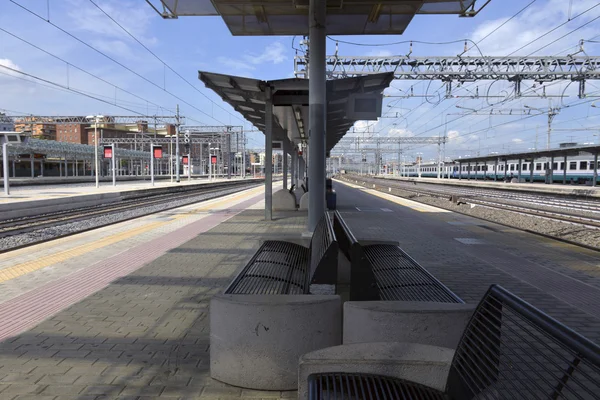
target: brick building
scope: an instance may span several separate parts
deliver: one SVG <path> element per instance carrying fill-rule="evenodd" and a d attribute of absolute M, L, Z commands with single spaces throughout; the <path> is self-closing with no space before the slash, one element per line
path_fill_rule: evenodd
<path fill-rule="evenodd" d="M 89 128 L 90 124 L 72 123 L 67 123 L 63 124 L 57 124 L 56 129 L 56 140 L 62 142 L 74 143 L 79 144 L 90 144 L 89 137 L 87 132 L 87 128 Z"/>

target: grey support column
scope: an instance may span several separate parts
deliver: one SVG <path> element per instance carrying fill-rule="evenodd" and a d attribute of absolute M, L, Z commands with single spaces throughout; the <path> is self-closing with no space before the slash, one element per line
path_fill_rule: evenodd
<path fill-rule="evenodd" d="M 563 173 L 563 184 L 566 184 L 567 178 L 567 155 L 564 156 Z"/>
<path fill-rule="evenodd" d="M 467 179 L 470 180 L 471 170 L 471 163 L 469 162 L 467 166 Z"/>
<path fill-rule="evenodd" d="M 505 159 L 504 168 L 504 179 L 506 180 L 508 172 L 508 159 Z"/>
<path fill-rule="evenodd" d="M 533 158 L 530 163 L 530 183 L 534 183 L 533 178 L 534 172 L 535 158 Z"/>
<path fill-rule="evenodd" d="M 549 184 L 553 183 L 554 165 L 554 156 L 551 156 L 551 159 L 549 167 L 550 171 L 550 173 L 546 180 L 547 183 Z"/>
<path fill-rule="evenodd" d="M 462 164 L 463 163 L 459 162 L 459 180 L 462 180 Z"/>
<path fill-rule="evenodd" d="M 43 156 L 40 160 L 40 176 L 43 177 L 44 175 L 44 160 Z"/>
<path fill-rule="evenodd" d="M 310 56 L 309 67 L 309 140 L 310 149 L 308 166 L 309 170 L 308 176 L 309 191 L 308 230 L 313 232 L 319 220 L 325 214 L 325 177 L 326 143 L 326 70 L 325 56 L 326 52 L 326 34 L 325 30 L 326 20 L 326 0 L 310 0 L 308 21 L 309 25 Z"/>
<path fill-rule="evenodd" d="M 597 186 L 598 176 L 598 153 L 596 153 L 594 154 L 593 177 L 593 181 L 592 186 L 595 187 Z"/>
<path fill-rule="evenodd" d="M 10 193 L 9 170 L 9 160 L 8 143 L 3 143 L 2 145 L 3 167 L 2 171 L 3 175 L 4 191 L 4 193 L 7 197 Z"/>
<path fill-rule="evenodd" d="M 231 157 L 231 134 L 227 134 L 226 138 L 227 154 L 227 160 L 228 166 L 227 179 L 231 179 L 232 162 Z M 191 150 L 188 158 L 190 161 L 188 166 L 188 170 L 190 170 L 192 166 L 191 163 Z M 188 177 L 190 177 L 190 175 L 188 172 Z"/>
<path fill-rule="evenodd" d="M 494 167 L 494 181 L 497 181 L 498 164 L 498 160 L 496 157 Z"/>
<path fill-rule="evenodd" d="M 521 183 L 522 164 L 522 160 L 520 157 L 518 160 L 518 183 Z"/>
<path fill-rule="evenodd" d="M 273 118 L 273 108 L 272 103 L 271 88 L 267 87 L 265 90 L 266 95 L 265 112 L 265 219 L 268 221 L 272 220 L 272 144 Z"/>
<path fill-rule="evenodd" d="M 288 146 L 284 140 L 283 145 L 282 161 L 283 167 L 283 189 L 287 191 L 288 185 L 287 186 L 288 173 L 288 169 L 287 156 Z"/>
<path fill-rule="evenodd" d="M 297 188 L 297 186 L 297 157 L 297 151 L 294 147 L 291 150 L 291 186 L 296 185 Z"/>
<path fill-rule="evenodd" d="M 34 178 L 35 176 L 35 171 L 34 158 L 34 154 L 30 154 L 30 164 L 31 174 L 31 178 Z"/>

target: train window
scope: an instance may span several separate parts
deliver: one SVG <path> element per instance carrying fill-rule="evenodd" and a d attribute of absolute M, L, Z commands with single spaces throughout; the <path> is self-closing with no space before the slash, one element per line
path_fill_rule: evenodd
<path fill-rule="evenodd" d="M 528 169 L 528 164 L 524 163 L 522 165 L 522 169 L 523 171 L 527 171 Z"/>
<path fill-rule="evenodd" d="M 565 166 L 564 167 L 564 162 L 560 162 L 560 170 L 564 170 Z"/>
<path fill-rule="evenodd" d="M 587 170 L 588 164 L 588 162 L 586 161 L 581 161 L 579 164 L 579 169 L 582 170 Z"/>
<path fill-rule="evenodd" d="M 558 165 L 559 164 L 555 162 L 555 163 L 552 164 L 552 168 L 553 170 L 557 170 Z"/>
<path fill-rule="evenodd" d="M 536 171 L 540 171 L 542 168 L 541 163 L 536 163 L 535 165 L 535 169 Z"/>
<path fill-rule="evenodd" d="M 577 162 L 570 162 L 569 165 L 569 170 L 576 170 L 577 168 Z"/>
<path fill-rule="evenodd" d="M 515 165 L 514 164 L 510 164 L 510 171 L 514 171 L 515 167 Z"/>

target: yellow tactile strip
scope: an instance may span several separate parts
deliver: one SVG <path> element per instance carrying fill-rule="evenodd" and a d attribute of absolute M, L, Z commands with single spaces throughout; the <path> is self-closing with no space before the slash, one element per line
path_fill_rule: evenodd
<path fill-rule="evenodd" d="M 16 278 L 46 267 L 63 262 L 70 259 L 87 253 L 147 232 L 187 217 L 191 214 L 211 210 L 229 202 L 231 203 L 246 197 L 250 197 L 261 191 L 263 188 L 257 188 L 228 197 L 216 200 L 209 200 L 212 204 L 205 205 L 182 214 L 174 216 L 172 220 L 166 221 L 156 222 L 100 239 L 87 244 L 82 245 L 50 255 L 42 257 L 36 260 L 23 263 L 0 270 L 0 283 Z"/>

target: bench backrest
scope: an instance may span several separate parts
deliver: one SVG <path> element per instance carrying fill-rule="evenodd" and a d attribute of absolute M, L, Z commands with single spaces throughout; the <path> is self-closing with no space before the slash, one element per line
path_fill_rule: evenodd
<path fill-rule="evenodd" d="M 500 286 L 492 285 L 478 306 L 466 328 L 455 354 L 451 367 L 446 390 L 452 398 L 461 399 L 484 398 L 556 399 L 560 398 L 579 399 L 600 399 L 600 347 Z"/>
<path fill-rule="evenodd" d="M 338 211 L 334 212 L 334 230 L 341 250 L 351 263 L 350 278 L 350 289 L 349 300 L 354 301 L 367 301 L 380 300 L 379 290 L 377 288 L 372 266 L 365 254 L 363 248 L 359 243 L 347 224 Z"/>
<path fill-rule="evenodd" d="M 310 283 L 323 284 L 336 284 L 337 280 L 338 246 L 336 236 L 334 232 L 332 219 L 327 211 L 316 226 L 311 239 L 310 246 L 310 271 L 307 284 L 308 288 Z"/>

